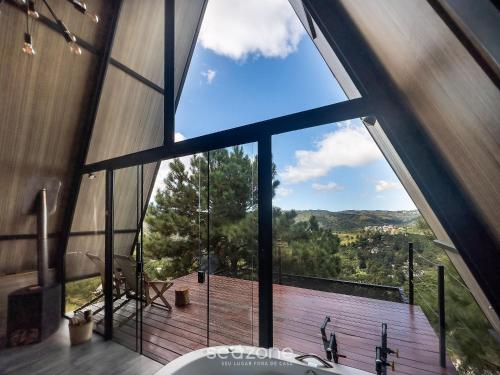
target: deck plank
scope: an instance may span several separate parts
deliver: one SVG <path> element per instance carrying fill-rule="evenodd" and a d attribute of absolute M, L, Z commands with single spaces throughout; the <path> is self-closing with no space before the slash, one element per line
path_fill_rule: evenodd
<path fill-rule="evenodd" d="M 395 359 L 397 370 L 393 373 L 410 375 L 457 374 L 449 360 L 447 370 L 439 367 L 438 339 L 420 307 L 406 304 L 273 284 L 274 312 L 274 345 L 281 348 L 289 347 L 298 353 L 313 353 L 324 357 L 319 327 L 327 314 L 333 318 L 326 331 L 335 330 L 340 351 L 347 356 L 340 363 L 374 373 L 374 356 L 375 346 L 380 344 L 380 332 L 383 321 L 388 324 L 388 347 L 400 350 L 400 358 Z M 190 288 L 190 305 L 178 308 L 174 306 L 171 312 L 155 306 L 147 307 L 143 313 L 143 350 L 145 354 L 165 364 L 181 355 L 205 346 L 242 344 L 247 345 L 258 345 L 258 282 L 214 275 L 209 275 L 209 283 L 198 284 L 196 272 L 174 280 L 174 287 L 167 291 L 167 298 L 173 306 L 175 288 L 183 286 Z M 114 332 L 117 339 L 133 347 L 135 343 L 135 323 L 133 319 L 123 324 L 119 322 L 134 312 L 135 304 L 127 304 L 114 315 L 116 319 Z M 207 315 L 207 297 L 210 307 Z M 210 330 L 207 335 L 207 321 Z"/>

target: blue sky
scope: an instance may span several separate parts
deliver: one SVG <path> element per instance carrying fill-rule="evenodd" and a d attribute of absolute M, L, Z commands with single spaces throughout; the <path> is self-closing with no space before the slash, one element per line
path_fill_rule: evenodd
<path fill-rule="evenodd" d="M 286 0 L 212 0 L 208 5 L 176 115 L 176 136 L 178 140 L 193 137 L 295 112 L 343 101 L 346 97 Z M 273 156 L 281 183 L 274 204 L 285 209 L 324 209 L 334 211 L 350 209 L 380 209 L 395 210 L 416 208 L 410 199 L 364 127 L 358 119 L 338 124 L 332 124 L 285 134 L 273 137 Z M 247 146 L 248 153 L 256 153 L 256 146 Z M 169 171 L 163 165 L 160 177 Z"/>

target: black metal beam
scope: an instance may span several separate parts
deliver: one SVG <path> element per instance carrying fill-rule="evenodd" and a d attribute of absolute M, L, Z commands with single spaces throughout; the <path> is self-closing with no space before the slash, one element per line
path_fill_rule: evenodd
<path fill-rule="evenodd" d="M 191 45 L 188 55 L 186 67 L 183 71 L 182 75 L 180 79 L 179 85 L 176 97 L 176 108 L 177 108 L 181 95 L 182 90 L 187 76 L 188 70 L 195 48 L 199 33 L 204 15 L 208 1 L 209 0 L 204 0 L 204 2 L 197 23 L 197 27 L 194 34 L 194 38 Z"/>
<path fill-rule="evenodd" d="M 442 368 L 446 368 L 446 336 L 445 313 L 445 289 L 444 266 L 439 264 L 437 267 L 438 281 L 437 279 L 438 291 L 438 300 L 439 322 L 439 351 L 440 365 Z"/>
<path fill-rule="evenodd" d="M 7 241 L 26 240 L 36 240 L 37 238 L 37 234 L 10 234 L 5 235 L 0 235 L 0 241 Z M 48 238 L 58 238 L 61 234 L 56 232 L 57 233 L 50 233 L 48 234 Z"/>
<path fill-rule="evenodd" d="M 108 67 L 122 3 L 122 0 L 114 0 L 112 7 L 103 49 L 98 66 L 98 70 L 96 76 L 96 83 L 87 114 L 83 127 L 80 144 L 80 149 L 77 153 L 76 163 L 73 174 L 71 178 L 69 194 L 67 201 L 67 206 L 63 218 L 63 227 L 59 250 L 58 280 L 62 286 L 61 314 L 64 315 L 65 311 L 65 285 L 64 281 L 65 275 L 65 254 L 78 197 L 81 181 L 81 177 L 80 172 L 84 165 L 89 150 L 91 137 L 97 114 L 100 100 Z"/>
<path fill-rule="evenodd" d="M 175 91 L 175 0 L 165 0 L 165 30 L 164 34 L 165 39 L 164 52 L 164 85 L 165 89 L 164 96 L 164 137 L 163 144 L 168 147 L 174 144 L 175 140 L 175 108 L 176 104 Z"/>
<path fill-rule="evenodd" d="M 432 209 L 476 279 L 496 312 L 500 314 L 500 258 L 498 254 L 499 245 L 485 223 L 476 208 L 456 177 L 452 173 L 447 163 L 416 117 L 407 101 L 402 95 L 390 76 L 360 32 L 341 3 L 334 0 L 304 0 L 304 4 L 316 22 L 319 28 L 363 95 L 368 94 L 373 100 L 374 113 L 386 135 Z"/>
<path fill-rule="evenodd" d="M 175 111 L 177 109 L 188 70 L 189 65 L 195 48 L 197 39 L 208 0 L 205 0 L 197 22 L 197 26 L 188 56 L 186 65 L 182 75 L 180 81 L 177 93 L 175 97 Z M 145 202 L 140 223 L 143 223 L 147 211 L 147 207 L 151 197 L 156 179 L 161 163 L 162 162 L 156 162 L 155 170 L 153 175 L 152 182 L 146 194 L 147 198 Z M 136 79 L 139 80 L 163 95 L 165 93 L 164 89 L 152 83 L 151 84 L 157 87 L 152 87 L 147 84 L 148 80 L 139 75 L 134 71 L 128 72 L 133 76 L 137 75 Z M 131 253 L 133 252 L 138 240 L 139 233 L 143 232 L 138 231 L 131 248 Z M 174 130 L 174 142 L 175 140 L 175 128 Z M 113 58 L 110 63 L 113 64 Z M 124 66 L 122 68 L 130 69 Z M 175 127 L 175 120 L 174 122 L 174 129 Z"/>
<path fill-rule="evenodd" d="M 37 234 L 14 234 L 10 235 L 0 235 L 0 241 L 6 241 L 27 240 L 34 240 L 37 238 Z M 102 230 L 103 231 L 80 231 L 72 232 L 68 235 L 71 237 L 85 236 L 104 235 L 106 231 Z M 114 231 L 117 234 L 130 234 L 135 233 L 138 231 L 135 229 L 119 229 Z M 55 233 L 49 233 L 47 238 L 60 238 L 61 233 L 57 232 Z"/>
<path fill-rule="evenodd" d="M 110 58 L 109 63 L 111 65 L 122 71 L 131 77 L 142 83 L 149 88 L 163 95 L 164 93 L 164 89 L 155 83 L 146 78 L 132 69 L 128 67 L 124 64 L 113 58 Z"/>
<path fill-rule="evenodd" d="M 360 98 L 338 103 L 254 123 L 178 142 L 169 147 L 163 146 L 89 164 L 81 169 L 82 174 L 108 169 L 116 169 L 194 154 L 232 146 L 238 144 L 257 142 L 260 138 L 297 130 L 328 124 L 374 114 L 371 108 L 370 101 L 366 98 Z"/>
<path fill-rule="evenodd" d="M 258 239 L 259 247 L 258 251 L 259 301 L 259 346 L 269 348 L 273 346 L 273 304 L 272 281 L 273 277 L 272 270 L 272 180 L 272 143 L 271 136 L 267 135 L 259 140 L 258 145 Z"/>
<path fill-rule="evenodd" d="M 409 304 L 413 305 L 414 303 L 414 252 L 413 243 L 411 242 L 409 243 L 408 244 L 408 288 Z"/>
<path fill-rule="evenodd" d="M 112 338 L 113 320 L 113 256 L 114 224 L 113 219 L 114 201 L 114 172 L 111 170 L 106 170 L 105 202 L 105 270 L 103 290 L 104 294 L 104 300 L 105 304 L 104 309 L 105 313 L 104 320 L 104 336 L 107 340 Z"/>

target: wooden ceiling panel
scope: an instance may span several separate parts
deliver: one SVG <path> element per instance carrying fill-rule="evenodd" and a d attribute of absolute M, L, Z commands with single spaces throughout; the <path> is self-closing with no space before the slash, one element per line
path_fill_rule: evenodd
<path fill-rule="evenodd" d="M 105 231 L 105 172 L 97 172 L 92 175 L 92 179 L 87 175 L 82 176 L 82 179 L 79 192 L 72 225 L 71 229 L 71 233 L 79 232 L 98 231 Z"/>
<path fill-rule="evenodd" d="M 66 254 L 65 261 L 66 279 L 67 281 L 84 276 L 95 274 L 99 271 L 94 264 L 86 255 L 87 252 L 91 253 L 100 257 L 104 260 L 105 235 L 92 235 L 90 236 L 73 236 L 69 238 Z"/>
<path fill-rule="evenodd" d="M 72 226 L 72 235 L 68 247 L 66 259 L 66 275 L 67 280 L 92 274 L 96 272 L 90 260 L 85 256 L 85 252 L 92 252 L 104 257 L 105 203 L 105 172 L 97 172 L 91 180 L 87 175 L 83 176 Z M 136 230 L 138 217 L 137 216 L 138 207 L 137 196 L 138 167 L 131 167 L 114 171 L 114 230 Z M 136 234 L 135 233 L 114 233 L 114 251 L 119 254 L 130 255 Z M 147 194 L 154 183 L 154 177 L 156 169 L 156 163 L 151 163 L 144 166 L 143 175 L 143 182 L 144 186 L 143 197 L 144 208 L 147 208 L 148 200 Z M 75 235 L 79 232 L 90 232 L 100 232 L 96 235 Z"/>
<path fill-rule="evenodd" d="M 135 229 L 139 220 L 138 213 L 140 213 L 139 200 L 140 189 L 138 187 L 138 174 L 141 170 L 137 167 L 131 167 L 114 171 L 114 195 L 113 199 L 114 207 L 114 226 L 115 230 L 122 230 Z M 131 244 L 130 243 L 129 249 L 130 251 Z"/>
<path fill-rule="evenodd" d="M 87 164 L 110 158 L 127 154 L 159 146 L 163 143 L 163 95 L 146 86 L 117 68 L 109 66 L 107 75 L 92 136 L 89 152 L 87 158 Z"/>
<path fill-rule="evenodd" d="M 0 59 L 1 63 L 0 76 L 1 97 L 0 102 L 0 175 L 2 179 L 0 186 L 0 234 L 18 234 L 35 233 L 35 217 L 28 214 L 37 190 L 47 185 L 60 186 L 56 210 L 49 218 L 49 232 L 59 232 L 67 196 L 69 180 L 75 164 L 76 153 L 79 148 L 82 125 L 85 118 L 93 83 L 92 79 L 96 70 L 96 57 L 85 51 L 80 57 L 71 54 L 64 40 L 50 29 L 35 22 L 33 28 L 33 34 L 36 39 L 35 48 L 38 54 L 33 57 L 22 54 L 24 26 L 24 14 L 14 7 L 4 5 L 0 30 Z"/>
<path fill-rule="evenodd" d="M 142 2 L 131 0 L 125 0 L 122 9 L 113 50 L 112 57 L 128 67 L 161 87 L 164 85 L 164 0 L 150 0 L 146 2 Z M 195 39 L 197 35 L 198 25 L 204 10 L 206 0 L 191 0 L 187 1 L 175 1 L 175 46 L 176 50 L 175 63 L 175 95 L 179 91 Z"/>
<path fill-rule="evenodd" d="M 135 233 L 115 233 L 114 238 L 114 254 L 129 256 L 131 255 L 131 247 L 134 242 L 135 237 Z"/>
<path fill-rule="evenodd" d="M 156 84 L 162 87 L 164 86 L 163 78 L 164 44 L 164 0 L 150 0 L 146 2 L 140 2 L 132 0 L 125 0 L 122 6 L 112 53 L 112 57 Z"/>

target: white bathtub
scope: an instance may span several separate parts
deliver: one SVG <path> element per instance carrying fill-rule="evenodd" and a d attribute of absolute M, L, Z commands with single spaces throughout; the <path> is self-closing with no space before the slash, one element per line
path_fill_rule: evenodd
<path fill-rule="evenodd" d="M 280 375 L 373 375 L 369 373 L 339 364 L 329 363 L 333 368 L 322 368 L 300 362 L 295 359 L 298 355 L 286 352 L 246 346 L 218 346 L 194 351 L 180 357 L 165 366 L 155 375 Z M 316 360 L 317 365 L 321 363 Z"/>

